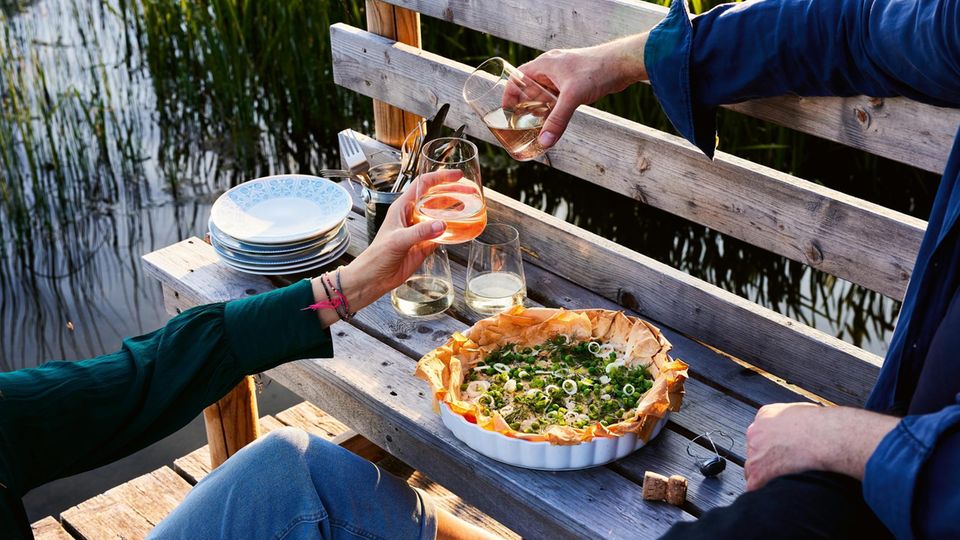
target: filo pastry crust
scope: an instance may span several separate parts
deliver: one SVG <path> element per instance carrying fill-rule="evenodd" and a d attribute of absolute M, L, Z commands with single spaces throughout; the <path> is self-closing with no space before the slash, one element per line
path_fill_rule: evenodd
<path fill-rule="evenodd" d="M 623 312 L 597 309 L 573 310 L 542 308 L 527 309 L 519 306 L 480 321 L 463 333 L 456 333 L 447 342 L 423 356 L 418 363 L 415 375 L 429 383 L 433 393 L 435 411 L 439 411 L 439 403 L 446 403 L 453 412 L 484 429 L 499 432 L 510 437 L 532 441 L 545 441 L 560 445 L 574 445 L 600 437 L 615 437 L 634 432 L 646 443 L 655 426 L 668 412 L 677 411 L 681 406 L 688 365 L 667 355 L 672 346 L 654 326 L 638 318 L 627 316 Z M 581 428 L 553 425 L 540 433 L 528 434 L 513 430 L 498 412 L 487 415 L 482 414 L 480 406 L 461 399 L 460 388 L 468 372 L 496 348 L 509 343 L 522 347 L 532 347 L 563 334 L 573 343 L 589 339 L 604 344 L 610 344 L 623 353 L 625 367 L 645 366 L 654 379 L 653 386 L 636 406 L 636 414 L 618 423 L 604 426 L 598 422 Z"/>

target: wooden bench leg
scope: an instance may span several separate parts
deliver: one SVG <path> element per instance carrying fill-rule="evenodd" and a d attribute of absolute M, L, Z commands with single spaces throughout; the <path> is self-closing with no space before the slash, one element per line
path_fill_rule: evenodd
<path fill-rule="evenodd" d="M 247 376 L 242 382 L 221 399 L 204 410 L 204 418 L 210 453 L 212 468 L 216 468 L 229 457 L 260 436 L 258 408 L 256 398 L 256 388 L 253 377 Z"/>
<path fill-rule="evenodd" d="M 368 31 L 421 49 L 420 14 L 414 11 L 394 6 L 378 0 L 366 0 L 367 27 Z M 400 147 L 405 137 L 422 119 L 418 116 L 375 99 L 373 105 L 376 139 L 395 148 Z"/>

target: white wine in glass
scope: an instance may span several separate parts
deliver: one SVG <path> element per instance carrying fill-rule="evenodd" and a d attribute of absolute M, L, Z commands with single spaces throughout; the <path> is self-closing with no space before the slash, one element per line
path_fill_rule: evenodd
<path fill-rule="evenodd" d="M 412 276 L 391 293 L 391 301 L 397 311 L 405 316 L 420 317 L 438 314 L 447 310 L 452 304 L 454 300 L 454 291 L 452 285 L 441 278 L 426 276 Z"/>
<path fill-rule="evenodd" d="M 488 315 L 496 314 L 512 307 L 522 305 L 526 297 L 526 287 L 518 232 L 513 226 L 495 223 L 490 225 L 471 243 L 468 261 L 464 298 L 467 305 L 478 313 Z"/>
<path fill-rule="evenodd" d="M 467 305 L 476 312 L 483 314 L 495 314 L 517 305 L 522 305 L 526 297 L 525 285 L 523 278 L 511 272 L 489 272 L 473 276 L 467 284 L 465 289 L 464 298 Z"/>
<path fill-rule="evenodd" d="M 444 312 L 453 304 L 455 294 L 450 270 L 448 256 L 444 247 L 440 246 L 424 259 L 424 261 L 414 274 L 407 279 L 398 287 L 391 292 L 391 302 L 397 312 L 403 315 L 413 317 L 422 317 L 434 315 Z"/>

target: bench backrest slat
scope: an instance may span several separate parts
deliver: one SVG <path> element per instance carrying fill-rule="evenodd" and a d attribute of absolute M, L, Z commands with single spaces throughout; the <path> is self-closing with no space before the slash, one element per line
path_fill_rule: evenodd
<path fill-rule="evenodd" d="M 904 293 L 925 226 L 923 221 L 721 152 L 712 163 L 689 144 L 675 136 L 587 107 L 581 107 L 551 157 L 551 166 L 630 197 L 898 299 Z M 493 143 L 497 142 L 461 98 L 460 90 L 470 67 L 342 24 L 331 28 L 335 81 L 342 86 L 421 115 L 429 115 L 442 101 L 452 104 L 447 120 L 453 126 L 466 123 L 470 135 Z"/>
<path fill-rule="evenodd" d="M 960 122 L 960 110 L 940 108 L 901 98 L 883 100 L 878 103 L 862 96 L 849 98 L 810 98 L 782 97 L 753 101 L 728 107 L 742 113 L 937 173 L 942 173 Z M 586 46 L 649 30 L 662 19 L 668 8 L 640 0 L 517 0 L 383 0 L 389 3 L 540 50 Z"/>

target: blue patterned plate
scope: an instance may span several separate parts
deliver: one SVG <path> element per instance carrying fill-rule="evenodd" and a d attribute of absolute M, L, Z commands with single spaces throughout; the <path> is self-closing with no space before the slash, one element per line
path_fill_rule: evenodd
<path fill-rule="evenodd" d="M 327 265 L 335 261 L 345 254 L 350 246 L 349 234 L 347 240 L 333 252 L 305 262 L 293 265 L 280 267 L 272 266 L 260 266 L 236 263 L 221 257 L 221 262 L 227 266 L 241 272 L 259 275 L 288 275 L 304 273 Z"/>
<path fill-rule="evenodd" d="M 221 243 L 215 236 L 211 237 L 212 245 L 219 255 L 230 262 L 235 263 L 259 266 L 286 266 L 304 263 L 339 249 L 347 238 L 349 231 L 346 227 L 341 227 L 337 235 L 325 243 L 319 244 L 308 249 L 292 253 L 268 254 L 257 254 L 253 255 L 231 249 Z"/>
<path fill-rule="evenodd" d="M 301 242 L 329 231 L 345 220 L 352 207 L 351 197 L 343 187 L 329 180 L 305 175 L 278 175 L 249 181 L 231 189 L 218 198 L 211 210 L 210 221 L 224 234 L 241 242 L 260 244 L 285 244 Z"/>
<path fill-rule="evenodd" d="M 346 229 L 345 224 L 340 224 L 333 229 L 317 237 L 296 243 L 271 245 L 265 244 L 253 244 L 237 240 L 220 231 L 213 222 L 208 222 L 211 239 L 223 247 L 250 256 L 274 256 L 290 255 L 313 249 L 332 241 Z"/>

